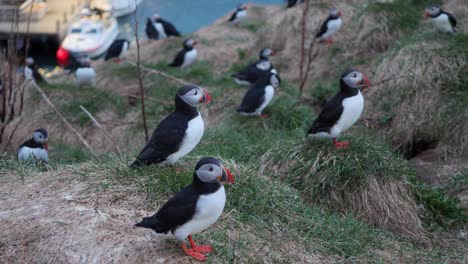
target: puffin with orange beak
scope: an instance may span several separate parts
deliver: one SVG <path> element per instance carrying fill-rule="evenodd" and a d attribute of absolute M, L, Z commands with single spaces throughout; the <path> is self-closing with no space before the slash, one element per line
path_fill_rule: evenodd
<path fill-rule="evenodd" d="M 439 32 L 452 33 L 456 33 L 456 26 L 457 22 L 453 15 L 436 6 L 430 6 L 425 9 L 425 13 L 424 14 L 425 18 L 430 20 L 430 21 Z"/>
<path fill-rule="evenodd" d="M 337 142 L 337 137 L 343 132 L 350 128 L 360 117 L 364 108 L 364 99 L 359 88 L 365 89 L 371 85 L 367 76 L 356 70 L 348 70 L 342 74 L 340 81 L 340 91 L 330 100 L 326 104 L 324 108 L 309 129 L 307 133 L 309 137 L 321 137 L 332 138 L 336 148 L 346 148 L 350 143 L 346 141 L 342 142 Z"/>
<path fill-rule="evenodd" d="M 320 31 L 316 34 L 316 38 L 318 38 L 319 42 L 325 42 L 326 45 L 329 46 L 333 43 L 331 36 L 337 32 L 341 27 L 342 23 L 342 18 L 341 20 L 342 12 L 335 8 L 331 8 L 329 12 L 329 16 L 328 17 L 323 23 L 321 26 Z"/>
<path fill-rule="evenodd" d="M 157 213 L 152 216 L 143 218 L 143 220 L 135 225 L 137 227 L 142 227 L 151 229 L 158 233 L 171 235 L 180 241 L 182 250 L 188 255 L 199 261 L 204 261 L 208 258 L 202 253 L 208 253 L 213 251 L 213 247 L 209 245 L 197 245 L 191 236 L 203 231 L 215 223 L 222 213 L 226 202 L 226 196 L 223 184 L 234 184 L 234 178 L 229 170 L 223 166 L 220 160 L 212 157 L 204 157 L 196 165 L 192 183 L 177 193 L 162 206 Z M 190 248 L 187 247 L 186 240 L 189 240 Z"/>
<path fill-rule="evenodd" d="M 175 67 L 185 68 L 191 65 L 196 60 L 197 54 L 197 50 L 193 47 L 199 43 L 195 40 L 191 39 L 188 39 L 183 42 L 183 49 L 178 52 L 175 57 L 173 61 L 168 66 Z"/>
<path fill-rule="evenodd" d="M 175 97 L 175 111 L 170 114 L 163 120 L 162 120 L 153 133 L 149 141 L 140 153 L 136 159 L 130 166 L 132 168 L 139 168 L 143 166 L 152 164 L 163 163 L 171 165 L 175 164 L 178 160 L 186 155 L 194 149 L 200 141 L 204 132 L 204 123 L 202 117 L 197 108 L 201 104 L 210 102 L 211 98 L 207 91 L 196 86 L 190 85 L 186 85 L 179 89 Z"/>
<path fill-rule="evenodd" d="M 18 152 L 18 160 L 22 162 L 28 162 L 32 161 L 36 163 L 41 162 L 48 163 L 48 133 L 45 129 L 41 128 L 36 130 L 35 130 L 32 138 L 26 141 L 19 147 Z"/>

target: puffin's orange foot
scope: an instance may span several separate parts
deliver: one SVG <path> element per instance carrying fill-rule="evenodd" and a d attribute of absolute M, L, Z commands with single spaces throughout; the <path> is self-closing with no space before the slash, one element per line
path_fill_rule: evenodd
<path fill-rule="evenodd" d="M 183 172 L 183 169 L 181 168 L 176 168 L 176 173 L 178 174 Z"/>
<path fill-rule="evenodd" d="M 347 141 L 339 142 L 335 139 L 333 139 L 333 142 L 336 148 L 337 149 L 344 148 L 344 149 L 348 148 L 348 147 L 350 143 Z"/>
<path fill-rule="evenodd" d="M 333 40 L 330 38 L 328 38 L 325 43 L 327 47 L 329 47 L 333 44 Z"/>
<path fill-rule="evenodd" d="M 214 248 L 212 246 L 208 245 L 196 245 L 195 241 L 193 240 L 192 235 L 189 235 L 188 238 L 190 244 L 192 249 L 196 251 L 207 253 L 212 252 Z"/>
<path fill-rule="evenodd" d="M 206 256 L 199 252 L 193 249 L 188 249 L 185 244 L 185 243 L 182 242 L 181 246 L 183 250 L 186 255 L 190 256 L 199 261 L 204 261 L 208 258 Z"/>
<path fill-rule="evenodd" d="M 264 119 L 269 117 L 269 114 L 264 114 L 260 115 L 261 118 L 265 118 Z"/>

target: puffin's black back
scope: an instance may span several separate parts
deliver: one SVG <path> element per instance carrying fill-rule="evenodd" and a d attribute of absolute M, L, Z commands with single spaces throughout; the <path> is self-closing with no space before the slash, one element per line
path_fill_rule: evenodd
<path fill-rule="evenodd" d="M 342 104 L 344 99 L 354 96 L 360 91 L 356 88 L 349 87 L 342 79 L 354 70 L 353 69 L 349 69 L 343 73 L 340 79 L 340 91 L 331 99 L 326 103 L 324 108 L 308 130 L 308 134 L 313 134 L 321 132 L 330 132 L 330 130 L 335 124 L 341 116 L 343 112 L 343 106 Z"/>
<path fill-rule="evenodd" d="M 156 20 L 156 21 L 162 24 L 164 28 L 164 30 L 167 36 L 181 36 L 180 32 L 177 30 L 173 24 L 161 18 L 160 18 Z"/>
<path fill-rule="evenodd" d="M 128 40 L 124 39 L 118 39 L 114 41 L 109 48 L 104 59 L 106 61 L 112 58 L 114 58 L 120 56 L 122 51 L 123 46 L 125 42 L 128 42 Z"/>
<path fill-rule="evenodd" d="M 157 30 L 155 28 L 151 19 L 149 18 L 147 18 L 147 24 L 146 22 L 145 32 L 147 36 L 148 39 L 157 39 L 159 38 L 159 34 Z"/>
<path fill-rule="evenodd" d="M 135 226 L 149 228 L 158 233 L 167 233 L 170 231 L 174 231 L 177 227 L 182 225 L 191 220 L 195 212 L 198 199 L 200 195 L 205 195 L 216 192 L 221 187 L 221 183 L 207 183 L 200 180 L 194 172 L 192 184 L 186 187 L 177 193 L 162 206 L 157 213 L 152 216 L 143 218 L 141 222 L 136 224 Z M 219 164 L 219 160 L 209 157 L 200 160 L 195 168 L 195 171 L 204 164 L 209 163 Z"/>
<path fill-rule="evenodd" d="M 149 141 L 133 163 L 129 166 L 133 168 L 138 168 L 144 165 L 155 164 L 165 161 L 168 156 L 176 152 L 179 148 L 182 142 L 188 127 L 188 122 L 199 115 L 197 108 L 187 104 L 179 97 L 178 93 L 185 94 L 188 90 L 193 89 L 189 86 L 185 86 L 179 90 L 175 98 L 175 111 L 170 114 L 163 120 L 160 123 L 153 133 Z"/>
<path fill-rule="evenodd" d="M 270 67 L 267 71 L 257 68 L 257 64 L 263 61 L 264 60 L 258 60 L 240 71 L 232 75 L 232 77 L 247 81 L 253 84 L 254 83 L 260 78 L 263 73 L 268 72 L 273 68 L 273 66 L 270 61 Z"/>

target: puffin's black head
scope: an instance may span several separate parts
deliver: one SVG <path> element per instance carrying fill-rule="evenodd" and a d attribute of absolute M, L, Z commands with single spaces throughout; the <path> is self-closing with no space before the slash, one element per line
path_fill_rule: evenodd
<path fill-rule="evenodd" d="M 427 18 L 434 18 L 438 16 L 442 11 L 441 8 L 440 8 L 436 6 L 428 6 L 425 10 L 424 16 Z"/>
<path fill-rule="evenodd" d="M 239 4 L 237 7 L 237 11 L 240 11 L 248 9 L 247 8 L 247 6 L 243 4 Z"/>
<path fill-rule="evenodd" d="M 330 17 L 334 18 L 338 18 L 338 17 L 342 16 L 341 10 L 340 12 L 337 8 L 334 7 L 329 10 Z"/>
<path fill-rule="evenodd" d="M 273 49 L 267 48 L 265 48 L 261 50 L 259 55 L 260 59 L 262 59 L 267 60 L 270 56 L 274 56 L 275 55 L 275 51 L 271 50 Z"/>
<path fill-rule="evenodd" d="M 371 84 L 367 76 L 364 74 L 358 71 L 353 69 L 349 69 L 343 73 L 341 77 L 341 81 L 348 86 L 354 88 L 361 88 L 363 89 L 369 87 Z"/>
<path fill-rule="evenodd" d="M 193 107 L 197 107 L 199 104 L 204 103 L 208 103 L 211 101 L 211 97 L 206 90 L 203 89 L 196 86 L 190 85 L 186 85 L 179 89 L 176 95 L 176 102 L 178 97 L 179 98 L 187 104 Z"/>
<path fill-rule="evenodd" d="M 227 168 L 223 166 L 221 160 L 211 157 L 204 157 L 196 164 L 195 170 L 194 177 L 196 177 L 203 182 L 210 183 L 216 183 L 218 182 L 223 184 L 226 183 L 234 184 L 234 178 L 231 173 Z"/>
<path fill-rule="evenodd" d="M 195 40 L 191 39 L 186 39 L 183 43 L 184 48 L 188 50 L 194 49 L 192 48 L 197 44 L 199 43 Z"/>
<path fill-rule="evenodd" d="M 48 133 L 45 129 L 41 128 L 36 130 L 35 130 L 33 135 L 33 139 L 37 144 L 44 145 L 45 149 L 48 149 Z"/>

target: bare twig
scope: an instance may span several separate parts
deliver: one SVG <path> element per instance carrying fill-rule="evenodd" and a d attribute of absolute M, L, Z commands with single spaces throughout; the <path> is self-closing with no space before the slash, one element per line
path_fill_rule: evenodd
<path fill-rule="evenodd" d="M 135 0 L 135 4 L 136 6 L 133 16 L 134 14 L 134 20 L 135 30 L 134 28 L 137 51 L 137 61 L 136 65 L 137 71 L 137 76 L 140 89 L 141 103 L 141 107 L 142 115 L 146 141 L 148 141 L 149 140 L 147 124 L 146 120 L 145 103 L 145 92 L 142 78 L 140 65 L 141 61 L 140 56 L 140 47 L 138 31 L 138 27 L 137 10 L 138 10 L 137 1 Z"/>
<path fill-rule="evenodd" d="M 305 69 L 304 75 L 301 80 L 300 86 L 299 89 L 300 93 L 299 94 L 299 98 L 302 97 L 303 91 L 309 74 L 310 68 L 312 61 L 312 54 L 314 43 L 315 45 L 316 38 L 313 38 L 310 43 L 308 53 L 306 71 Z"/>
<path fill-rule="evenodd" d="M 12 138 L 18 127 L 22 121 L 23 117 L 20 117 L 18 120 L 16 125 L 11 132 L 9 136 L 5 145 L 4 146 L 3 152 L 5 152 L 7 148 L 10 143 Z"/>
<path fill-rule="evenodd" d="M 55 106 L 50 100 L 47 96 L 42 90 L 35 82 L 31 82 L 33 87 L 37 90 L 46 102 L 56 113 L 62 120 L 65 124 L 78 138 L 88 149 L 92 154 L 92 155 L 96 156 L 96 154 L 92 147 L 89 144 L 80 133 L 71 126 L 71 125 L 58 110 Z"/>
<path fill-rule="evenodd" d="M 97 127 L 103 131 L 105 136 L 114 143 L 115 147 L 120 155 L 122 154 L 122 152 L 119 145 L 106 130 L 93 116 L 86 108 L 81 105 L 80 106 L 81 110 L 88 116 Z"/>
<path fill-rule="evenodd" d="M 193 84 L 189 82 L 171 75 L 167 73 L 154 69 L 143 66 L 139 66 L 144 69 L 146 69 L 145 70 L 162 76 L 172 80 L 182 85 L 188 85 Z M 129 64 L 135 66 L 137 66 L 137 64 L 133 62 L 129 61 L 125 61 Z"/>

